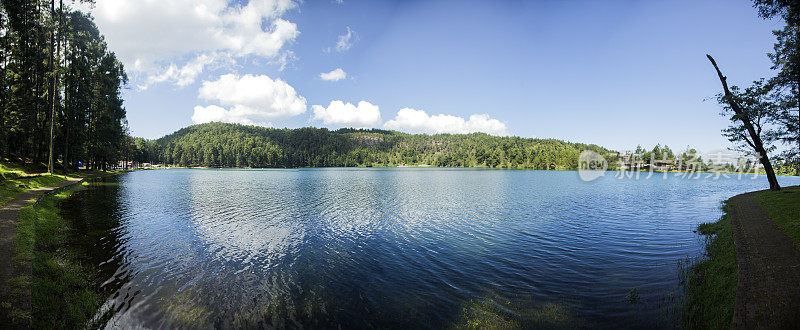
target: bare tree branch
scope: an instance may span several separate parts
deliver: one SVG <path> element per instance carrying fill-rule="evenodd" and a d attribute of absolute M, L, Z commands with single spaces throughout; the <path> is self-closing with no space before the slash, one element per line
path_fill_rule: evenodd
<path fill-rule="evenodd" d="M 764 167 L 770 186 L 770 190 L 780 190 L 780 186 L 775 175 L 774 170 L 768 157 L 767 152 L 764 147 L 760 135 L 758 135 L 753 125 L 753 123 L 748 113 L 743 110 L 736 101 L 731 93 L 727 83 L 727 79 L 722 73 L 712 56 L 707 54 L 707 57 L 714 67 L 717 73 L 724 90 L 724 98 L 738 117 L 749 133 L 752 145 L 761 162 Z"/>

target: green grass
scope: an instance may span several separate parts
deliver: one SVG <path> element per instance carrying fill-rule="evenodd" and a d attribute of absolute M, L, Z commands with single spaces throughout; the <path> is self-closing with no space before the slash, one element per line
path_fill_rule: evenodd
<path fill-rule="evenodd" d="M 766 191 L 758 193 L 756 197 L 762 207 L 781 230 L 785 232 L 793 241 L 796 247 L 800 250 L 800 186 L 782 188 L 782 191 Z"/>
<path fill-rule="evenodd" d="M 55 175 L 45 174 L 37 176 L 30 176 L 38 173 L 19 165 L 11 163 L 0 163 L 0 174 L 4 180 L 0 180 L 0 206 L 9 200 L 15 195 L 26 190 L 49 186 L 57 184 L 66 181 L 68 177 L 61 175 Z"/>
<path fill-rule="evenodd" d="M 54 175 L 46 174 L 41 176 L 31 177 L 19 177 L 15 179 L 7 179 L 0 182 L 0 206 L 4 204 L 15 195 L 26 190 L 50 186 L 66 181 L 68 177 L 61 175 Z"/>
<path fill-rule="evenodd" d="M 18 165 L 10 163 L 0 163 L 0 175 L 7 179 L 13 179 L 22 176 L 29 175 L 30 171 Z"/>
<path fill-rule="evenodd" d="M 686 299 L 684 303 L 684 324 L 687 329 L 730 329 L 732 321 L 738 276 L 738 268 L 735 249 L 731 216 L 729 214 L 730 208 L 727 204 L 724 208 L 726 212 L 719 221 L 712 223 L 705 223 L 698 226 L 699 233 L 706 236 L 706 254 L 690 261 L 688 265 L 684 270 L 682 280 L 686 293 Z"/>
<path fill-rule="evenodd" d="M 19 193 L 27 190 L 50 186 L 66 181 L 70 178 L 109 175 L 128 171 L 113 171 L 85 170 L 64 174 L 60 173 L 54 174 L 41 174 L 20 165 L 14 163 L 4 162 L 0 162 L 0 174 L 4 179 L 0 181 L 0 207 Z M 28 167 L 34 167 L 29 164 Z"/>
<path fill-rule="evenodd" d="M 30 285 L 32 312 L 32 328 L 84 328 L 104 301 L 96 290 L 96 284 L 91 281 L 94 275 L 94 270 L 79 263 L 70 248 L 69 237 L 73 225 L 59 216 L 57 202 L 65 198 L 72 192 L 84 186 L 78 185 L 60 193 L 46 197 L 38 204 L 23 208 L 20 215 L 15 242 L 16 251 L 15 262 L 30 262 L 32 267 L 32 279 L 20 279 L 18 286 Z"/>

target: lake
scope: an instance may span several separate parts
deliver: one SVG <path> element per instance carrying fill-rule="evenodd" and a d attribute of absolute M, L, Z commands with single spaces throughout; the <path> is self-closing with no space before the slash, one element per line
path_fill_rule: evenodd
<path fill-rule="evenodd" d="M 582 181 L 575 172 L 425 168 L 220 170 L 162 170 L 134 172 L 95 181 L 87 190 L 79 191 L 61 203 L 61 215 L 73 221 L 81 234 L 74 246 L 85 253 L 85 263 L 98 265 L 98 281 L 109 298 L 98 318 L 109 327 L 322 327 L 437 328 L 469 325 L 539 327 L 562 326 L 599 326 L 674 327 L 680 318 L 680 265 L 684 259 L 701 255 L 703 239 L 693 231 L 698 223 L 718 220 L 722 201 L 738 193 L 767 188 L 766 178 L 704 177 L 697 179 L 656 173 L 650 178 L 615 178 L 612 172 L 593 182 Z M 800 177 L 778 177 L 783 185 L 800 185 Z"/>

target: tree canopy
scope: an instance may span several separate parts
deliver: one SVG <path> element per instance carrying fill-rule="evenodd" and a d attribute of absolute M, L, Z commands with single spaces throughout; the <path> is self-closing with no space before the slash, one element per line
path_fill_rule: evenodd
<path fill-rule="evenodd" d="M 1 0 L 0 5 L 0 96 L 0 156 L 38 164 L 48 159 L 48 153 L 53 153 L 53 159 L 60 159 L 62 168 L 74 168 L 79 161 L 86 161 L 91 167 L 103 168 L 121 159 L 126 130 L 126 115 L 120 89 L 128 82 L 123 66 L 114 53 L 109 50 L 103 37 L 88 14 L 64 8 L 62 1 L 56 9 L 55 1 Z"/>
<path fill-rule="evenodd" d="M 620 153 L 594 144 L 575 143 L 552 139 L 544 139 L 492 136 L 484 133 L 427 135 L 375 129 L 348 129 L 330 130 L 323 128 L 280 129 L 224 123 L 209 123 L 190 126 L 155 140 L 131 138 L 125 149 L 129 159 L 137 162 L 194 167 L 242 167 L 265 168 L 383 166 L 422 165 L 446 167 L 476 167 L 551 170 L 579 170 L 580 153 L 586 150 L 594 151 L 606 160 L 609 170 L 621 169 L 620 165 L 632 163 L 631 156 L 638 164 L 636 169 L 651 168 L 657 163 L 670 162 L 672 170 L 691 171 L 705 171 L 713 168 L 711 162 L 705 163 L 696 150 L 689 147 L 679 153 L 664 145 L 657 145 L 649 150 L 640 146 L 624 159 Z"/>
<path fill-rule="evenodd" d="M 776 75 L 768 80 L 763 87 L 773 106 L 767 114 L 767 118 L 772 127 L 767 133 L 773 141 L 780 142 L 786 147 L 780 157 L 794 163 L 798 176 L 800 173 L 800 39 L 800 2 L 789 0 L 754 0 L 754 4 L 762 18 L 769 19 L 777 17 L 781 18 L 785 24 L 782 29 L 773 31 L 776 39 L 772 52 L 768 55 L 773 64 L 771 68 L 776 71 Z"/>
<path fill-rule="evenodd" d="M 337 166 L 386 166 L 422 164 L 437 166 L 549 169 L 577 169 L 580 151 L 592 150 L 604 155 L 609 154 L 609 150 L 596 145 L 572 143 L 551 139 L 532 139 L 516 137 L 497 137 L 482 133 L 464 134 L 439 134 L 435 135 L 411 134 L 383 130 L 341 129 L 334 131 L 322 128 L 279 129 L 223 123 L 210 123 L 187 127 L 157 140 L 136 139 L 133 158 L 138 161 L 193 166 L 240 167 L 314 167 Z"/>

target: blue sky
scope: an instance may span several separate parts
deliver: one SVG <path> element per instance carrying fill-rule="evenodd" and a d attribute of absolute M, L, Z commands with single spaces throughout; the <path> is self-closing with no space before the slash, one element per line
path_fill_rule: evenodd
<path fill-rule="evenodd" d="M 727 125 L 713 97 L 721 87 L 704 54 L 712 54 L 732 83 L 741 85 L 772 74 L 766 53 L 772 49 L 771 30 L 780 28 L 781 21 L 762 21 L 748 0 L 704 1 L 388 1 L 326 0 L 297 3 L 288 0 L 242 1 L 208 0 L 201 9 L 193 1 L 98 0 L 93 13 L 111 48 L 118 53 L 132 78 L 124 96 L 132 134 L 153 139 L 197 122 L 217 120 L 284 127 L 375 127 L 422 133 L 483 131 L 491 134 L 560 139 L 598 144 L 618 150 L 663 143 L 680 150 L 687 144 L 706 151 L 730 146 L 719 131 Z M 339 68 L 347 77 L 336 81 L 323 80 L 319 75 Z"/>

